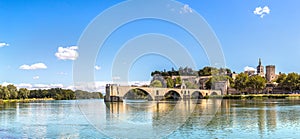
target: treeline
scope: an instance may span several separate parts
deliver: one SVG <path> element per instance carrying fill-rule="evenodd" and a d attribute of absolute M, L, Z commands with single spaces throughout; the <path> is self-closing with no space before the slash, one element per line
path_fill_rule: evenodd
<path fill-rule="evenodd" d="M 75 91 L 76 99 L 97 99 L 102 98 L 100 99 L 104 98 L 103 94 L 100 92 L 91 92 L 79 90 L 77 90 Z"/>
<path fill-rule="evenodd" d="M 64 100 L 83 99 L 99 98 L 103 98 L 103 97 L 102 93 L 98 92 L 92 92 L 92 93 L 85 91 L 77 90 L 75 91 L 68 89 L 57 88 L 47 89 L 29 90 L 25 88 L 22 88 L 18 89 L 13 85 L 1 86 L 0 84 L 0 99 L 6 99 L 4 100 L 13 99 L 18 99 L 37 98 L 52 98 L 56 100 Z"/>
<path fill-rule="evenodd" d="M 300 93 L 300 75 L 297 73 L 293 73 L 295 72 L 291 73 L 287 74 L 287 75 L 283 73 L 284 74 L 279 74 L 278 78 L 277 76 L 276 82 L 278 83 L 278 88 L 292 92 L 296 92 Z"/>
<path fill-rule="evenodd" d="M 265 78 L 258 75 L 254 75 L 250 76 L 246 73 L 241 73 L 237 75 L 234 81 L 231 85 L 231 87 L 232 87 L 240 91 L 240 92 L 247 93 L 260 93 L 266 86 L 267 81 L 266 80 Z"/>
<path fill-rule="evenodd" d="M 157 75 L 166 76 L 199 76 L 205 76 L 218 75 L 231 74 L 231 70 L 227 68 L 218 68 L 220 69 L 213 67 L 208 67 L 208 66 L 198 70 L 194 70 L 188 67 L 183 68 L 181 67 L 177 70 L 176 71 L 173 67 L 170 71 L 163 70 L 165 71 L 157 71 L 151 72 L 151 76 Z"/>
<path fill-rule="evenodd" d="M 265 78 L 257 75 L 247 76 L 249 75 L 245 73 L 241 73 L 237 75 L 232 85 L 231 86 L 241 92 L 254 93 L 259 93 L 265 89 L 266 87 L 267 82 Z M 272 84 L 274 88 L 284 91 L 289 91 L 293 93 L 297 92 L 300 93 L 300 75 L 297 73 L 290 73 L 286 74 L 282 73 L 284 74 L 279 74 L 276 80 L 275 80 L 271 82 L 275 82 L 278 84 Z"/>

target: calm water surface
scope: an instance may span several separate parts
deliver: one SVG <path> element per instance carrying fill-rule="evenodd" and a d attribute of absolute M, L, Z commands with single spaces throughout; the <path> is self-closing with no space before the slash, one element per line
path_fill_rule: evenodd
<path fill-rule="evenodd" d="M 300 100 L 208 100 L 190 101 L 168 102 L 135 102 L 109 103 L 105 104 L 102 100 L 82 100 L 60 101 L 47 101 L 36 103 L 10 103 L 0 104 L 0 138 L 110 138 L 108 137 L 117 138 L 273 138 L 300 138 Z"/>

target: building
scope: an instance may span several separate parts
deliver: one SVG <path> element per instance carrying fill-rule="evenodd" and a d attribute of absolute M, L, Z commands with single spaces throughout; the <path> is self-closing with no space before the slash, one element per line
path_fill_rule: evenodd
<path fill-rule="evenodd" d="M 266 66 L 266 79 L 269 83 L 270 82 L 276 79 L 275 69 L 275 65 L 270 65 Z"/>
<path fill-rule="evenodd" d="M 262 76 L 260 77 L 264 77 L 265 76 L 264 71 L 264 66 L 262 66 L 260 57 L 259 60 L 259 65 L 257 67 L 257 75 Z"/>
<path fill-rule="evenodd" d="M 249 75 L 250 76 L 255 75 L 255 70 L 247 70 L 245 71 L 244 72 L 244 73 Z"/>
<path fill-rule="evenodd" d="M 228 89 L 230 85 L 229 80 L 225 81 L 219 81 L 214 83 L 214 88 L 213 89 L 217 90 L 221 90 L 221 94 L 223 95 L 227 94 L 227 89 Z"/>

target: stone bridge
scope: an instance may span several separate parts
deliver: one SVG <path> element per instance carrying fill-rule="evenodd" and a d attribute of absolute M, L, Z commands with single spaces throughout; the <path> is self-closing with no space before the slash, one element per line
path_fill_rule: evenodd
<path fill-rule="evenodd" d="M 205 97 L 203 96 L 219 95 L 223 95 L 222 91 L 220 90 L 206 90 L 196 89 L 176 88 L 162 88 L 144 87 L 140 87 L 124 86 L 120 86 L 113 84 L 107 84 L 106 87 L 106 92 L 105 101 L 108 102 L 122 102 L 126 95 L 130 90 L 137 89 L 143 92 L 148 95 L 148 100 L 153 100 L 157 101 L 161 100 L 165 98 L 169 95 L 178 97 L 180 99 L 184 99 L 182 100 L 195 98 L 197 99 Z"/>

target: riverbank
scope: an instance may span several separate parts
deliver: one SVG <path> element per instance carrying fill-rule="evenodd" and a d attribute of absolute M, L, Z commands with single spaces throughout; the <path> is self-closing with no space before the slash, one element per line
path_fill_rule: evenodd
<path fill-rule="evenodd" d="M 4 100 L 0 99 L 0 104 L 7 103 L 27 103 L 34 102 L 45 101 L 56 100 L 52 98 L 31 98 L 29 99 L 14 99 Z"/>
<path fill-rule="evenodd" d="M 203 98 L 208 99 L 215 99 L 213 98 L 222 99 L 300 99 L 300 94 L 250 94 L 248 95 L 227 95 L 219 96 L 221 95 L 213 96 L 206 96 Z"/>

